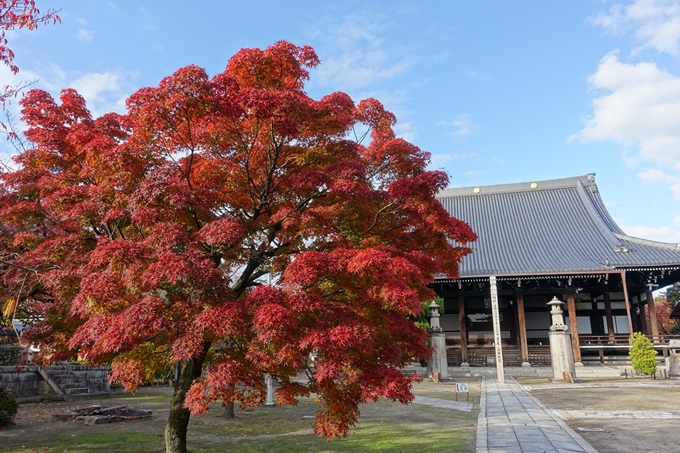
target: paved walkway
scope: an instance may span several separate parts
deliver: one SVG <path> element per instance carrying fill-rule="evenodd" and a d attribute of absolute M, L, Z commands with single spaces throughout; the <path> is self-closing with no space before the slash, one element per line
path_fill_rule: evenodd
<path fill-rule="evenodd" d="M 680 420 L 680 411 L 609 411 L 577 410 L 554 410 L 552 411 L 562 418 L 567 419 L 653 419 L 671 419 Z"/>
<path fill-rule="evenodd" d="M 506 383 L 499 385 L 494 377 L 483 377 L 477 433 L 477 453 L 484 453 L 598 453 L 595 449 L 569 427 L 555 414 L 523 390 L 521 386 L 511 377 L 506 377 Z"/>

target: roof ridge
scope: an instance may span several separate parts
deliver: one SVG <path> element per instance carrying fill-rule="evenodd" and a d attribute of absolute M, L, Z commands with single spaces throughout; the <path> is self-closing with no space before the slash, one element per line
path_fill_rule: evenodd
<path fill-rule="evenodd" d="M 526 182 L 480 186 L 475 186 L 456 188 L 447 188 L 441 191 L 436 197 L 443 198 L 455 196 L 472 196 L 489 194 L 520 192 L 561 188 L 572 188 L 580 181 L 584 186 L 589 187 L 595 185 L 595 173 L 590 173 L 585 175 L 572 177 L 547 180 L 539 180 Z"/>
<path fill-rule="evenodd" d="M 615 235 L 618 239 L 623 240 L 630 242 L 649 246 L 675 250 L 680 250 L 680 243 L 668 243 L 659 241 L 655 241 L 626 235 L 622 234 L 615 233 Z"/>
<path fill-rule="evenodd" d="M 619 245 L 620 242 L 616 236 L 616 232 L 612 230 L 595 205 L 592 199 L 586 190 L 586 187 L 579 181 L 576 185 L 576 190 L 588 214 L 598 230 L 613 247 Z"/>

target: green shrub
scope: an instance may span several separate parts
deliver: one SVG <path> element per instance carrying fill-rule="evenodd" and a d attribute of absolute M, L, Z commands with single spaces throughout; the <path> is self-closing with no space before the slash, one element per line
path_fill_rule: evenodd
<path fill-rule="evenodd" d="M 632 347 L 629 352 L 629 357 L 635 370 L 646 375 L 651 375 L 655 374 L 657 366 L 656 363 L 656 358 L 657 352 L 654 348 L 652 342 L 643 334 L 637 331 L 631 338 Z"/>
<path fill-rule="evenodd" d="M 0 347 L 0 366 L 14 366 L 18 364 L 20 360 L 21 354 L 24 350 L 24 348 L 16 346 L 10 346 L 6 347 Z"/>
<path fill-rule="evenodd" d="M 16 400 L 12 394 L 0 383 L 0 426 L 6 426 L 4 425 L 14 424 L 14 418 L 18 411 L 18 404 Z"/>

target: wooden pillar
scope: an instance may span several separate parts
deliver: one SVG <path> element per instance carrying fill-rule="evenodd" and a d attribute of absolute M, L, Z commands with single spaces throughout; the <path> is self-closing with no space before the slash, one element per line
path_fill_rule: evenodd
<path fill-rule="evenodd" d="M 464 363 L 468 363 L 468 337 L 466 317 L 465 304 L 465 299 L 462 293 L 458 297 L 459 321 L 460 340 L 461 348 L 461 361 Z"/>
<path fill-rule="evenodd" d="M 653 295 L 652 291 L 646 291 L 647 304 L 648 308 L 651 327 L 651 334 L 655 343 L 659 343 L 659 337 L 658 339 L 659 331 L 657 321 L 657 317 Z"/>
<path fill-rule="evenodd" d="M 517 309 L 519 325 L 520 346 L 521 350 L 522 359 L 523 363 L 529 363 L 528 351 L 528 347 L 525 316 L 523 295 L 520 291 L 517 294 Z"/>
<path fill-rule="evenodd" d="M 517 313 L 514 308 L 512 300 L 508 299 L 508 304 L 506 308 L 506 312 L 508 315 L 508 321 L 510 333 L 510 337 L 509 344 L 511 345 L 518 346 L 519 344 L 518 326 Z"/>
<path fill-rule="evenodd" d="M 633 336 L 633 326 L 631 314 L 630 304 L 628 294 L 626 278 L 626 271 L 622 269 L 621 273 L 622 285 L 627 315 L 629 328 L 629 335 Z"/>
<path fill-rule="evenodd" d="M 645 307 L 641 299 L 641 295 L 639 295 L 637 304 L 639 311 L 638 316 L 638 320 L 640 324 L 640 328 L 641 332 L 647 335 L 649 334 L 648 329 L 647 317 Z"/>
<path fill-rule="evenodd" d="M 581 364 L 580 341 L 579 343 L 578 333 L 577 318 L 575 306 L 574 295 L 569 293 L 567 300 L 568 309 L 571 331 L 571 336 L 573 351 L 574 361 Z"/>
<path fill-rule="evenodd" d="M 609 342 L 614 345 L 615 342 L 615 331 L 612 312 L 610 296 L 609 292 L 604 292 L 604 300 L 605 312 L 608 334 Z"/>

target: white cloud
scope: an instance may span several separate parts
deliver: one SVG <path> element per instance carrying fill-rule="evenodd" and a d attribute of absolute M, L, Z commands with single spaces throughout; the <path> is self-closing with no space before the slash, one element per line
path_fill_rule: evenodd
<path fill-rule="evenodd" d="M 467 70 L 466 73 L 467 77 L 478 80 L 485 81 L 489 80 L 490 76 L 486 73 L 473 70 Z"/>
<path fill-rule="evenodd" d="M 412 123 L 408 122 L 399 122 L 393 127 L 396 136 L 400 137 L 409 142 L 413 143 L 418 136 L 418 132 L 416 128 Z"/>
<path fill-rule="evenodd" d="M 450 133 L 456 137 L 461 138 L 471 135 L 476 132 L 476 128 L 471 119 L 469 114 L 465 113 L 456 115 L 451 119 L 440 121 L 437 124 L 452 128 Z"/>
<path fill-rule="evenodd" d="M 636 176 L 646 183 L 652 183 L 659 182 L 667 184 L 670 188 L 675 197 L 680 199 L 680 175 L 665 172 L 655 169 L 650 169 L 643 172 L 639 172 Z"/>
<path fill-rule="evenodd" d="M 619 3 L 615 4 L 606 12 L 602 12 L 591 19 L 594 24 L 602 26 L 605 30 L 616 33 L 632 29 L 636 40 L 642 44 L 637 50 L 650 48 L 673 55 L 680 55 L 680 3 L 676 0 L 636 0 L 632 3 L 625 6 Z"/>
<path fill-rule="evenodd" d="M 96 73 L 75 74 L 66 72 L 57 65 L 52 64 L 41 68 L 37 71 L 23 69 L 16 75 L 12 73 L 6 65 L 0 65 L 0 87 L 15 86 L 21 83 L 36 81 L 25 91 L 35 88 L 43 89 L 51 93 L 54 98 L 58 99 L 61 90 L 68 87 L 76 89 L 85 99 L 94 118 L 110 111 L 115 111 L 121 113 L 125 111 L 125 106 L 124 102 L 130 92 L 129 79 L 135 75 L 117 71 Z M 19 115 L 19 107 L 17 102 L 11 102 L 7 110 L 18 119 Z"/>
<path fill-rule="evenodd" d="M 680 198 L 680 186 L 675 187 L 674 181 L 680 181 L 680 78 L 660 68 L 654 63 L 644 62 L 636 64 L 621 63 L 616 55 L 610 54 L 601 60 L 597 70 L 588 80 L 590 87 L 597 92 L 606 92 L 593 100 L 593 113 L 585 122 L 585 127 L 578 133 L 571 136 L 569 140 L 578 139 L 584 142 L 611 140 L 625 145 L 638 146 L 638 153 L 626 161 L 632 166 L 645 162 L 654 168 L 640 173 L 639 177 L 647 182 L 660 181 L 673 185 L 673 191 Z"/>
<path fill-rule="evenodd" d="M 120 74 L 116 73 L 88 73 L 79 77 L 71 83 L 71 86 L 79 92 L 84 97 L 89 101 L 94 102 L 100 101 L 102 93 L 108 91 L 119 91 L 119 86 Z"/>
<path fill-rule="evenodd" d="M 662 242 L 675 243 L 680 243 L 680 230 L 675 230 L 668 227 L 652 227 L 641 225 L 628 227 L 622 227 L 626 234 L 630 236 Z"/>
<path fill-rule="evenodd" d="M 654 182 L 673 182 L 673 176 L 656 169 L 651 169 L 646 171 L 637 173 L 637 176 L 642 180 L 647 183 Z"/>
<path fill-rule="evenodd" d="M 111 110 L 121 112 L 124 110 L 124 100 L 127 95 L 123 92 L 122 85 L 124 77 L 122 73 L 116 72 L 108 72 L 104 73 L 87 73 L 82 75 L 69 84 L 86 99 L 93 116 L 98 116 Z"/>
<path fill-rule="evenodd" d="M 341 22 L 332 21 L 321 24 L 317 34 L 328 39 L 327 51 L 320 54 L 322 63 L 316 72 L 315 78 L 323 84 L 349 91 L 378 86 L 381 82 L 397 77 L 415 64 L 415 58 L 405 49 L 399 49 L 385 43 L 381 35 L 385 31 L 379 13 L 366 14 L 366 10 L 342 17 Z"/>
<path fill-rule="evenodd" d="M 433 153 L 431 157 L 431 161 L 430 168 L 446 168 L 453 163 L 461 161 L 468 161 L 476 159 L 479 156 L 475 153 L 464 153 L 460 154 L 446 153 Z"/>
<path fill-rule="evenodd" d="M 86 42 L 92 41 L 94 36 L 94 31 L 85 29 L 79 29 L 76 35 L 77 39 Z"/>

